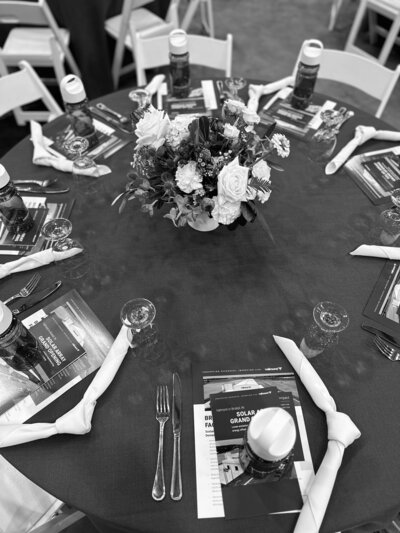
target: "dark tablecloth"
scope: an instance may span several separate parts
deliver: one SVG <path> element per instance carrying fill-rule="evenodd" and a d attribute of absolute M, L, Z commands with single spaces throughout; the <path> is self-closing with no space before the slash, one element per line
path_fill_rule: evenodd
<path fill-rule="evenodd" d="M 191 372 L 191 362 L 203 361 L 227 362 L 236 359 L 244 364 L 259 365 L 281 361 L 283 357 L 272 338 L 272 334 L 287 336 L 299 342 L 317 301 L 333 299 L 349 311 L 350 323 L 339 343 L 311 361 L 336 401 L 338 409 L 350 415 L 361 431 L 362 437 L 346 450 L 321 531 L 327 533 L 365 525 L 365 531 L 373 531 L 388 521 L 400 508 L 400 464 L 398 457 L 400 430 L 398 418 L 400 366 L 385 359 L 373 346 L 371 336 L 360 328 L 363 309 L 383 266 L 384 260 L 349 256 L 349 252 L 364 242 L 379 212 L 343 170 L 328 178 L 321 167 L 307 159 L 306 144 L 293 140 L 290 158 L 281 161 L 286 172 L 272 174 L 273 192 L 269 201 L 260 208 L 269 230 L 258 220 L 232 232 L 223 227 L 205 235 L 188 227 L 178 229 L 158 211 L 152 218 L 142 213 L 137 203 L 131 202 L 121 216 L 110 203 L 123 186 L 132 155 L 132 144 L 107 161 L 114 171 L 106 178 L 107 188 L 102 195 L 88 199 L 79 195 L 72 217 L 74 235 L 85 243 L 92 256 L 93 268 L 88 278 L 65 284 L 64 291 L 75 286 L 114 336 L 120 330 L 119 311 L 125 301 L 133 297 L 147 297 L 156 304 L 160 340 L 150 360 L 128 354 L 111 386 L 98 402 L 91 432 L 84 436 L 63 435 L 1 450 L 5 457 L 27 476 L 54 495 L 86 512 L 100 531 L 187 533 L 261 532 L 288 533 L 294 529 L 297 515 L 255 517 L 249 520 L 197 519 L 196 502 Z M 184 399 L 182 449 L 184 497 L 178 504 L 168 498 L 157 504 L 151 497 L 156 458 L 158 427 L 154 417 L 155 384 L 169 382 L 174 369 L 182 376 Z M 32 147 L 26 138 L 1 160 L 13 176 L 58 176 L 62 184 L 72 177 L 31 164 Z M 316 469 L 326 450 L 326 423 L 324 417 L 301 386 L 305 419 Z M 36 416 L 35 421 L 51 421 L 76 404 L 91 381 L 87 378 Z M 351 138 L 356 124 L 381 124 L 377 119 L 360 112 L 343 127 L 337 149 Z M 119 111 L 128 110 L 127 92 L 118 92 L 102 100 Z M 172 457 L 171 426 L 166 430 L 166 478 L 169 486 Z M 19 287 L 19 275 L 0 281 L 0 295 Z M 58 278 L 57 264 L 41 269 L 49 280 Z M 383 143 L 370 141 L 362 150 L 386 147 Z"/>

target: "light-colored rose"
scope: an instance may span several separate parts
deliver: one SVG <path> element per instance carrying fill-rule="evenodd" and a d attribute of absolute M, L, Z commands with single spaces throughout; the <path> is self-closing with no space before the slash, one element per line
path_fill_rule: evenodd
<path fill-rule="evenodd" d="M 237 139 L 239 135 L 239 130 L 236 126 L 226 123 L 224 127 L 224 131 L 223 134 L 226 138 L 231 139 Z"/>
<path fill-rule="evenodd" d="M 241 202 L 233 202 L 221 201 L 218 197 L 214 197 L 215 204 L 214 208 L 211 213 L 212 217 L 220 224 L 229 225 L 240 216 L 240 210 Z"/>
<path fill-rule="evenodd" d="M 202 176 L 198 171 L 196 167 L 196 163 L 193 161 L 191 161 L 186 164 L 177 168 L 176 174 L 175 178 L 178 186 L 183 192 L 190 193 L 197 189 L 202 189 Z"/>
<path fill-rule="evenodd" d="M 269 198 L 271 194 L 271 191 L 262 191 L 258 190 L 257 192 L 257 196 L 258 200 L 262 203 L 265 203 Z"/>
<path fill-rule="evenodd" d="M 259 160 L 252 168 L 252 175 L 259 180 L 264 182 L 268 182 L 270 179 L 271 169 L 268 164 L 263 160 Z"/>
<path fill-rule="evenodd" d="M 257 124 L 260 122 L 260 118 L 258 114 L 254 111 L 251 110 L 246 107 L 243 110 L 242 115 L 243 119 L 247 124 L 252 125 Z"/>
<path fill-rule="evenodd" d="M 178 115 L 175 119 L 171 121 L 169 130 L 166 139 L 169 144 L 174 148 L 178 147 L 182 141 L 188 139 L 190 134 L 188 128 L 189 124 L 193 121 L 195 117 L 188 115 Z"/>
<path fill-rule="evenodd" d="M 240 101 L 228 99 L 224 102 L 224 106 L 227 108 L 230 113 L 241 114 L 246 107 L 244 103 Z"/>
<path fill-rule="evenodd" d="M 164 144 L 170 125 L 168 116 L 162 111 L 158 110 L 151 106 L 141 119 L 138 122 L 136 126 L 135 133 L 137 137 L 136 150 L 142 146 L 151 146 L 157 149 Z"/>
<path fill-rule="evenodd" d="M 221 201 L 234 202 L 246 201 L 246 192 L 248 181 L 248 176 L 249 168 L 240 166 L 239 164 L 238 157 L 220 170 L 218 177 L 218 197 Z"/>

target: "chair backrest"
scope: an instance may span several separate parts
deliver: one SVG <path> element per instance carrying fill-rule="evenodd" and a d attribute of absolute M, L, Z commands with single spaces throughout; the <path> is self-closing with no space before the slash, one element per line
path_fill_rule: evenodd
<path fill-rule="evenodd" d="M 7 70 L 0 57 L 0 116 L 12 110 L 19 125 L 23 125 L 28 120 L 46 121 L 61 115 L 63 112 L 61 108 L 28 62 L 22 60 L 19 64 L 20 70 L 12 73 L 7 73 Z M 41 99 L 48 111 L 24 111 L 19 107 Z"/>
<path fill-rule="evenodd" d="M 322 53 L 320 66 L 318 74 L 318 79 L 333 81 L 349 85 L 380 101 L 375 116 L 380 117 L 387 104 L 400 75 L 400 64 L 394 71 L 378 63 L 363 56 L 340 50 L 327 49 L 323 49 Z M 301 49 L 295 65 L 293 73 L 295 76 L 302 48 Z"/>
<path fill-rule="evenodd" d="M 204 66 L 224 71 L 226 77 L 231 77 L 233 38 L 231 34 L 227 34 L 226 40 L 221 40 L 210 37 L 188 34 L 189 52 L 190 64 Z M 169 48 L 168 35 L 165 35 L 156 37 L 143 39 L 139 36 L 136 37 L 136 63 L 137 85 L 146 85 L 146 79 L 145 70 L 170 64 L 169 63 Z"/>
<path fill-rule="evenodd" d="M 23 25 L 28 24 L 31 26 L 45 26 L 51 29 L 58 44 L 61 48 L 70 67 L 76 76 L 80 76 L 80 71 L 78 66 L 63 38 L 61 34 L 60 29 L 50 9 L 45 0 L 38 0 L 34 2 L 30 1 L 16 1 L 0 0 L 0 23 L 7 24 Z"/>

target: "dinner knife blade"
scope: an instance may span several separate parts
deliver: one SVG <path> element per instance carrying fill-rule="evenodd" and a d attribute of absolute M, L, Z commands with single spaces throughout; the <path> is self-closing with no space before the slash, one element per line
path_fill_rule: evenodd
<path fill-rule="evenodd" d="M 170 495 L 172 500 L 179 501 L 182 497 L 181 461 L 180 450 L 181 428 L 182 404 L 182 394 L 181 381 L 178 373 L 174 372 L 173 377 L 172 424 L 173 434 L 173 458 L 172 473 Z"/>
<path fill-rule="evenodd" d="M 60 288 L 62 284 L 61 279 L 50 286 L 40 291 L 35 292 L 35 297 L 29 301 L 23 304 L 17 308 L 12 310 L 13 315 L 18 315 L 26 311 L 41 302 L 54 293 Z"/>
<path fill-rule="evenodd" d="M 364 323 L 361 324 L 362 329 L 363 329 L 375 335 L 377 335 L 390 342 L 390 343 L 400 347 L 400 335 L 396 337 L 377 328 L 368 324 Z"/>
<path fill-rule="evenodd" d="M 16 188 L 19 192 L 25 192 L 35 194 L 59 194 L 66 193 L 70 191 L 70 188 L 68 187 L 60 189 L 56 189 L 52 188 L 53 189 L 43 187 L 27 186 L 17 185 Z"/>

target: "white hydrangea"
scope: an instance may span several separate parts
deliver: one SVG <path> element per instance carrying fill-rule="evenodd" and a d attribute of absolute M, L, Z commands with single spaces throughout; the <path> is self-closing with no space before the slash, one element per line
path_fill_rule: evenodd
<path fill-rule="evenodd" d="M 188 127 L 194 119 L 194 117 L 190 115 L 178 115 L 175 119 L 171 121 L 169 130 L 166 139 L 169 144 L 174 148 L 177 148 L 183 140 L 189 139 L 189 131 Z"/>
<path fill-rule="evenodd" d="M 196 167 L 196 163 L 194 161 L 190 161 L 186 164 L 178 167 L 175 178 L 178 186 L 184 192 L 189 194 L 198 189 L 202 189 L 202 176 L 198 171 Z"/>

